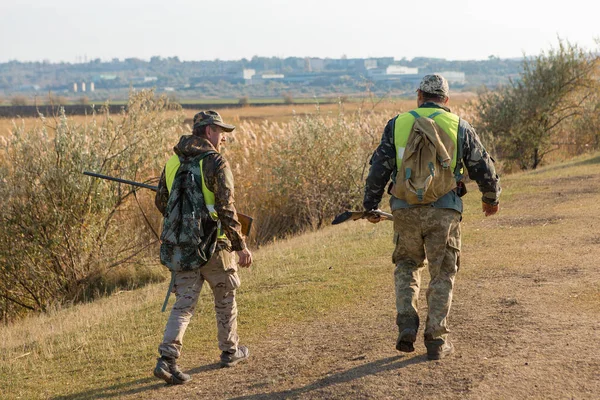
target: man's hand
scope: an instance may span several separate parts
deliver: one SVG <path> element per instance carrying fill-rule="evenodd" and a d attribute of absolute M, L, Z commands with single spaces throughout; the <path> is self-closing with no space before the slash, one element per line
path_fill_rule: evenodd
<path fill-rule="evenodd" d="M 240 267 L 247 268 L 252 264 L 252 254 L 249 249 L 245 248 L 245 249 L 236 252 L 238 256 L 238 264 Z"/>
<path fill-rule="evenodd" d="M 366 218 L 369 222 L 373 223 L 377 223 L 381 221 L 382 220 L 381 216 L 373 213 L 369 213 Z M 378 208 L 377 211 L 380 211 Z"/>
<path fill-rule="evenodd" d="M 483 202 L 482 203 L 482 210 L 485 214 L 486 217 L 489 216 L 496 214 L 499 210 L 499 204 L 493 205 Z"/>

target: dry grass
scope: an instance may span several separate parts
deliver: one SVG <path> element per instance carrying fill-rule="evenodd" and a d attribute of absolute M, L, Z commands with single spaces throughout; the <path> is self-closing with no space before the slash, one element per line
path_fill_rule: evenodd
<path fill-rule="evenodd" d="M 218 110 L 227 122 L 238 124 L 244 121 L 259 122 L 265 120 L 278 123 L 289 122 L 296 115 L 314 114 L 318 105 L 314 103 L 306 104 L 286 104 L 271 106 L 253 106 L 238 108 L 223 108 Z M 415 100 L 399 100 L 375 98 L 363 98 L 345 102 L 343 108 L 348 112 L 355 112 L 359 109 L 367 111 L 373 110 L 386 114 L 390 118 L 397 113 L 405 111 L 415 107 Z M 24 118 L 0 118 L 0 136 L 7 136 L 13 125 L 13 121 L 19 124 L 24 123 L 28 128 L 41 125 L 40 119 L 33 117 Z M 473 93 L 458 93 L 451 100 L 453 106 L 460 107 L 475 97 Z M 324 104 L 319 106 L 321 112 L 337 114 L 339 104 Z M 190 124 L 193 116 L 198 110 L 186 109 L 186 123 Z M 89 118 L 85 116 L 72 116 L 73 121 L 84 124 Z M 198 109 L 202 109 L 202 105 L 198 105 Z"/>
<path fill-rule="evenodd" d="M 463 226 L 463 257 L 452 320 L 459 346 L 458 355 L 445 363 L 424 364 L 419 355 L 404 359 L 394 356 L 391 224 L 352 222 L 275 243 L 255 251 L 256 264 L 248 271 L 241 271 L 243 286 L 239 293 L 239 331 L 244 342 L 259 350 L 252 362 L 238 369 L 234 383 L 230 372 L 213 369 L 217 356 L 214 321 L 209 290 L 203 293 L 200 306 L 186 336 L 183 366 L 204 365 L 191 371 L 200 376 L 190 387 L 167 388 L 148 377 L 167 316 L 158 312 L 167 285 L 155 285 L 39 317 L 34 317 L 0 329 L 1 344 L 0 385 L 3 398 L 155 398 L 176 397 L 229 398 L 246 394 L 250 398 L 389 398 L 417 393 L 422 397 L 464 398 L 589 397 L 597 385 L 593 380 L 598 351 L 580 338 L 598 339 L 591 329 L 600 316 L 600 276 L 595 266 L 600 255 L 598 227 L 600 212 L 600 158 L 598 154 L 536 171 L 504 177 L 501 212 L 492 219 L 480 216 L 480 198 L 473 183 L 466 198 Z M 273 348 L 285 353 L 285 358 L 272 361 Z M 577 192 L 584 185 L 594 190 Z M 553 376 L 563 376 L 560 386 Z"/>
<path fill-rule="evenodd" d="M 34 317 L 0 329 L 3 365 L 0 370 L 0 380 L 8 397 L 39 398 L 93 389 L 98 381 L 127 382 L 134 376 L 145 376 L 152 363 L 167 315 L 159 312 L 166 285 L 153 285 L 138 291 L 125 292 L 91 304 L 81 305 L 49 315 Z M 312 319 L 360 296 L 370 288 L 359 283 L 374 272 L 374 267 L 366 268 L 363 263 L 364 258 L 383 257 L 376 248 L 355 246 L 363 238 L 363 232 L 357 232 L 351 224 L 339 229 L 322 231 L 308 237 L 299 237 L 274 244 L 257 252 L 255 264 L 250 271 L 242 271 L 241 275 L 244 285 L 239 294 L 240 312 L 240 331 L 246 340 L 255 340 L 267 334 L 272 326 Z M 185 344 L 190 348 L 203 349 L 202 353 L 217 355 L 214 344 L 215 331 L 209 290 L 201 296 L 200 319 L 195 319 Z M 387 242 L 385 226 L 370 230 L 366 237 L 382 239 Z M 338 260 L 346 257 L 351 247 L 354 261 L 341 266 Z M 202 335 L 193 334 L 193 331 L 203 331 Z"/>
<path fill-rule="evenodd" d="M 254 106 L 238 108 L 224 108 L 218 110 L 222 115 L 226 121 L 232 121 L 233 124 L 245 121 L 260 122 L 264 120 L 281 123 L 288 122 L 296 115 L 314 114 L 318 106 L 321 113 L 327 114 L 328 113 L 337 114 L 339 106 L 339 104 L 324 104 L 320 105 L 316 103 L 310 104 L 285 104 L 274 106 Z M 375 97 L 371 98 L 366 97 L 342 103 L 343 110 L 348 113 L 353 113 L 358 111 L 369 112 L 373 111 L 384 114 L 389 115 L 388 118 L 392 118 L 395 114 L 409 110 L 416 106 L 416 100 L 411 100 L 380 98 Z M 457 93 L 451 100 L 451 106 L 456 107 L 461 107 L 467 102 L 474 98 L 474 93 Z M 186 115 L 190 120 L 197 111 L 193 110 L 186 110 Z M 383 126 L 379 128 L 383 130 Z"/>

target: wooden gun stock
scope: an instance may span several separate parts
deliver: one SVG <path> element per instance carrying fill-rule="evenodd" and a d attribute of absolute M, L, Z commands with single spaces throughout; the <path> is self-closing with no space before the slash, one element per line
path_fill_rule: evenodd
<path fill-rule="evenodd" d="M 380 210 L 372 210 L 370 211 L 347 211 L 336 216 L 332 222 L 332 226 L 338 224 L 351 220 L 356 220 L 364 218 L 368 218 L 371 215 L 378 215 L 383 220 L 388 220 L 393 221 L 393 215 L 389 213 L 384 212 Z"/>
<path fill-rule="evenodd" d="M 247 237 L 250 235 L 251 229 L 252 228 L 253 218 L 247 215 L 239 213 L 237 213 L 237 217 L 241 225 L 241 230 L 243 235 Z"/>

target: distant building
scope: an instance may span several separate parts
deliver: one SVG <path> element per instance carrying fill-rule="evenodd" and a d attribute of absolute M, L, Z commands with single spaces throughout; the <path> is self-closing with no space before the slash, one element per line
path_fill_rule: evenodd
<path fill-rule="evenodd" d="M 318 58 L 308 58 L 306 59 L 305 70 L 308 72 L 314 72 L 321 71 L 325 68 L 325 64 L 326 66 L 325 60 Z"/>
<path fill-rule="evenodd" d="M 131 78 L 131 80 L 130 81 L 135 84 L 143 84 L 156 81 L 159 79 L 155 76 L 145 76 L 141 77 L 137 77 Z"/>
<path fill-rule="evenodd" d="M 384 68 L 373 68 L 367 70 L 367 76 L 374 81 L 399 81 L 403 83 L 413 84 L 419 77 L 418 68 L 414 68 L 398 65 L 389 65 Z"/>
<path fill-rule="evenodd" d="M 248 81 L 252 79 L 252 77 L 256 74 L 256 70 L 254 69 L 243 69 L 242 74 L 242 78 L 246 81 Z"/>
<path fill-rule="evenodd" d="M 412 68 L 404 66 L 398 65 L 390 65 L 386 67 L 385 71 L 386 75 L 401 75 L 414 74 L 418 74 L 418 68 Z"/>
<path fill-rule="evenodd" d="M 377 68 L 378 64 L 376 59 L 366 59 L 364 62 L 364 66 L 366 70 L 374 69 Z"/>
<path fill-rule="evenodd" d="M 74 83 L 73 84 L 73 92 L 76 93 L 78 92 L 78 86 L 76 82 Z"/>
<path fill-rule="evenodd" d="M 262 74 L 261 78 L 266 80 L 269 79 L 282 79 L 284 78 L 284 74 Z"/>
<path fill-rule="evenodd" d="M 18 88 L 19 91 L 36 91 L 40 90 L 41 87 L 38 85 L 35 84 L 31 85 L 20 85 Z"/>
<path fill-rule="evenodd" d="M 464 72 L 452 71 L 444 71 L 440 72 L 436 72 L 436 73 L 441 75 L 451 84 L 457 84 L 462 85 L 466 84 L 466 79 L 465 74 Z"/>
<path fill-rule="evenodd" d="M 266 81 L 280 81 L 284 80 L 285 76 L 284 74 L 266 73 L 262 74 L 256 74 L 254 75 L 249 83 L 263 83 Z"/>
<path fill-rule="evenodd" d="M 81 90 L 82 92 L 86 92 L 86 84 L 87 83 L 83 82 L 81 84 Z"/>

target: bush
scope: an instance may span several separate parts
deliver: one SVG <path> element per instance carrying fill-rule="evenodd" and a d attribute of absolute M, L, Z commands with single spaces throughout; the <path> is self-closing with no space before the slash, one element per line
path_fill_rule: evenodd
<path fill-rule="evenodd" d="M 27 97 L 26 97 L 22 95 L 16 95 L 12 97 L 10 102 L 12 106 L 24 106 L 28 104 L 28 102 Z"/>
<path fill-rule="evenodd" d="M 69 102 L 67 98 L 63 96 L 59 96 L 49 92 L 45 102 L 49 105 L 56 106 L 65 105 Z"/>
<path fill-rule="evenodd" d="M 248 107 L 250 104 L 248 96 L 244 96 L 239 99 L 238 104 L 242 106 L 243 107 Z"/>
<path fill-rule="evenodd" d="M 542 54 L 532 59 L 525 59 L 521 79 L 492 92 L 483 92 L 479 97 L 479 126 L 483 128 L 483 132 L 493 138 L 494 144 L 500 158 L 516 164 L 522 169 L 534 169 L 541 164 L 546 156 L 566 144 L 591 144 L 581 142 L 582 139 L 597 144 L 597 138 L 586 138 L 585 130 L 599 126 L 596 111 L 599 104 L 597 94 L 599 89 L 598 76 L 598 56 L 591 53 L 587 53 L 575 46 L 561 41 L 558 48 Z"/>
<path fill-rule="evenodd" d="M 62 113 L 56 123 L 42 118 L 42 126 L 27 131 L 22 125 L 14 128 L 0 163 L 0 221 L 3 228 L 0 232 L 0 308 L 9 319 L 28 311 L 43 311 L 62 303 L 83 300 L 113 289 L 98 284 L 109 270 L 128 265 L 139 266 L 156 240 L 141 220 L 136 198 L 146 207 L 153 207 L 151 192 L 136 194 L 131 187 L 85 176 L 81 171 L 88 170 L 138 181 L 160 173 L 169 135 L 175 136 L 183 120 L 181 111 L 173 111 L 166 98 L 155 98 L 152 90 L 130 94 L 127 111 L 112 117 L 105 108 L 100 115 L 94 114 L 86 125 L 77 125 Z M 121 278 L 112 281 L 117 284 Z"/>
<path fill-rule="evenodd" d="M 283 96 L 283 100 L 284 104 L 289 104 L 287 105 L 294 104 L 294 100 L 293 97 L 291 93 L 284 93 Z"/>
<path fill-rule="evenodd" d="M 263 244 L 275 238 L 323 226 L 338 213 L 351 208 L 362 209 L 364 180 L 368 171 L 368 161 L 380 138 L 380 133 L 389 115 L 364 114 L 360 113 L 347 115 L 339 111 L 338 115 L 326 115 L 319 112 L 313 115 L 296 116 L 291 123 L 281 124 L 264 122 L 260 124 L 245 122 L 232 135 L 232 141 L 226 148 L 225 152 L 233 167 L 236 180 L 236 206 L 239 211 L 254 216 L 256 229 L 251 239 L 257 244 Z"/>

